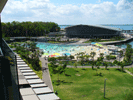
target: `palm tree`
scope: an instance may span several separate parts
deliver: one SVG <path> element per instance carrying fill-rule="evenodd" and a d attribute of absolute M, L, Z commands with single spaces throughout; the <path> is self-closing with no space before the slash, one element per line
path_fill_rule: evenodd
<path fill-rule="evenodd" d="M 116 65 L 118 64 L 118 61 L 116 60 L 114 60 L 113 64 Z"/>
<path fill-rule="evenodd" d="M 123 62 L 120 62 L 121 70 L 124 71 L 124 66 Z"/>
<path fill-rule="evenodd" d="M 108 62 L 104 62 L 105 66 L 105 70 L 107 70 L 108 64 Z"/>
<path fill-rule="evenodd" d="M 87 62 L 89 60 L 87 59 L 91 56 L 89 55 L 85 55 L 86 59 Z"/>
<path fill-rule="evenodd" d="M 77 68 L 77 62 L 75 62 L 74 65 L 75 68 Z"/>
<path fill-rule="evenodd" d="M 95 52 L 91 52 L 90 54 L 93 59 L 94 62 L 94 56 L 97 54 Z"/>
<path fill-rule="evenodd" d="M 92 61 L 92 70 L 94 70 L 95 61 Z"/>
<path fill-rule="evenodd" d="M 104 53 L 100 53 L 100 57 L 103 57 Z"/>
<path fill-rule="evenodd" d="M 99 69 L 99 67 L 101 63 L 102 62 L 98 61 L 96 63 L 97 69 Z"/>

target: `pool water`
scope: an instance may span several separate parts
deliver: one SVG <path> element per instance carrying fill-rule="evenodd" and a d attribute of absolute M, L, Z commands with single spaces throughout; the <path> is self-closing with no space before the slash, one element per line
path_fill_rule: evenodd
<path fill-rule="evenodd" d="M 127 47 L 125 43 L 119 45 L 115 45 L 121 48 L 125 48 L 124 49 Z M 132 47 L 133 49 L 133 41 L 130 42 L 126 44 L 130 44 Z"/>
<path fill-rule="evenodd" d="M 43 49 L 44 53 L 52 54 L 55 53 L 62 53 L 60 54 L 65 53 L 70 53 L 68 52 L 73 53 L 76 51 L 74 50 L 78 50 L 81 48 L 77 48 L 80 46 L 76 45 L 71 45 L 57 44 L 45 43 L 37 42 L 37 45 L 35 45 L 41 49 Z"/>

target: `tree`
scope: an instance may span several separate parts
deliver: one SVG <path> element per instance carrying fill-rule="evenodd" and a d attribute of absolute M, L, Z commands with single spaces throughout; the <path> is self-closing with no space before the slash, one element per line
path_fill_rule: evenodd
<path fill-rule="evenodd" d="M 124 56 L 123 55 L 123 51 L 121 50 L 118 52 L 120 53 L 120 57 Z"/>
<path fill-rule="evenodd" d="M 59 66 L 53 63 L 50 63 L 50 67 L 52 71 L 53 74 L 58 74 L 58 83 L 59 81 L 59 74 L 63 72 L 63 71 L 60 70 L 62 69 L 61 66 Z"/>
<path fill-rule="evenodd" d="M 4 35 L 5 33 L 5 37 L 9 37 L 24 36 L 28 37 L 31 36 L 42 36 L 49 33 L 49 32 L 53 32 L 60 31 L 60 27 L 58 26 L 59 25 L 53 22 L 46 22 L 48 23 L 44 22 L 29 22 L 31 21 L 25 22 L 20 22 L 22 23 L 15 21 L 12 22 L 2 23 L 2 31 Z"/>
<path fill-rule="evenodd" d="M 88 60 L 90 56 L 91 55 L 85 55 L 86 59 L 87 62 Z"/>
<path fill-rule="evenodd" d="M 127 61 L 127 65 L 128 64 L 132 62 L 131 54 L 132 56 L 133 49 L 132 51 L 132 46 L 129 44 L 127 44 L 127 46 L 125 54 L 125 61 Z"/>
<path fill-rule="evenodd" d="M 97 69 L 99 69 L 99 67 L 101 63 L 102 62 L 98 61 L 96 63 Z"/>
<path fill-rule="evenodd" d="M 82 67 L 83 69 L 84 62 L 83 58 L 82 60 L 81 58 L 80 65 L 81 63 Z M 82 56 L 81 55 L 81 57 L 82 57 Z"/>
<path fill-rule="evenodd" d="M 94 66 L 96 62 L 94 61 L 93 60 L 91 64 L 92 66 L 92 70 L 94 70 Z"/>
<path fill-rule="evenodd" d="M 51 69 L 53 74 L 58 74 L 58 83 L 60 81 L 59 78 L 59 74 L 62 74 L 64 71 L 64 75 L 65 74 L 67 63 L 67 62 L 62 65 L 60 64 L 57 65 L 56 61 L 55 63 L 55 58 L 53 59 L 51 59 L 50 65 L 50 69 Z"/>
<path fill-rule="evenodd" d="M 62 71 L 64 72 L 64 75 L 66 70 L 67 64 L 69 62 L 65 62 L 62 67 Z"/>
<path fill-rule="evenodd" d="M 104 62 L 105 68 L 105 70 L 107 70 L 108 64 L 108 62 Z"/>
<path fill-rule="evenodd" d="M 124 71 L 124 66 L 123 62 L 120 62 L 121 70 L 122 71 Z"/>
<path fill-rule="evenodd" d="M 71 60 L 74 59 L 74 56 L 70 55 L 70 58 Z"/>
<path fill-rule="evenodd" d="M 103 57 L 104 53 L 100 53 L 100 57 Z"/>
<path fill-rule="evenodd" d="M 97 54 L 95 52 L 91 52 L 90 55 L 93 59 L 94 62 L 94 56 Z"/>
<path fill-rule="evenodd" d="M 114 60 L 113 64 L 116 65 L 118 64 L 118 61 L 116 60 Z"/>
<path fill-rule="evenodd" d="M 74 65 L 75 68 L 77 68 L 77 62 L 75 62 Z"/>

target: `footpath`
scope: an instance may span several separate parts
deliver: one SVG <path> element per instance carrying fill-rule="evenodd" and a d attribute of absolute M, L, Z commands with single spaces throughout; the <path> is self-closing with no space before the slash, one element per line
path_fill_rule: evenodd
<path fill-rule="evenodd" d="M 133 76 L 133 74 L 127 70 L 124 71 Z"/>
<path fill-rule="evenodd" d="M 77 68 L 92 68 L 92 66 L 77 66 Z M 122 68 L 119 66 L 109 66 L 106 68 Z M 123 68 L 131 68 L 133 66 L 131 65 L 130 66 L 126 66 Z M 67 65 L 68 68 L 74 68 L 74 66 Z M 101 68 L 105 68 L 105 66 L 98 66 Z M 96 67 L 95 65 L 94 67 Z"/>

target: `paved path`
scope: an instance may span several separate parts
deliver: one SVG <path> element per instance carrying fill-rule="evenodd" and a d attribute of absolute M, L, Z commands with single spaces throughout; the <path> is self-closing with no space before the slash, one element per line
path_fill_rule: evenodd
<path fill-rule="evenodd" d="M 133 76 L 133 74 L 127 70 L 125 70 L 127 73 Z"/>
<path fill-rule="evenodd" d="M 92 66 L 77 66 L 77 68 L 92 68 Z M 122 68 L 119 66 L 108 66 L 108 68 Z M 74 68 L 74 66 L 67 65 L 68 68 Z M 125 66 L 124 68 L 131 68 L 132 66 L 133 65 L 129 66 Z M 98 66 L 101 68 L 105 68 L 105 66 Z M 96 67 L 95 65 L 94 67 Z"/>
<path fill-rule="evenodd" d="M 43 78 L 42 79 L 46 84 L 46 86 L 47 84 L 49 88 L 53 91 L 54 91 L 53 86 L 52 84 L 50 75 L 48 67 L 48 63 L 47 59 L 41 58 L 39 58 L 42 63 L 42 69 L 43 75 L 42 76 Z"/>

